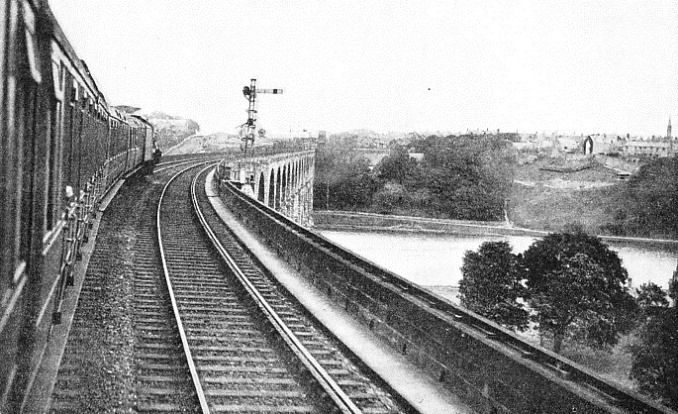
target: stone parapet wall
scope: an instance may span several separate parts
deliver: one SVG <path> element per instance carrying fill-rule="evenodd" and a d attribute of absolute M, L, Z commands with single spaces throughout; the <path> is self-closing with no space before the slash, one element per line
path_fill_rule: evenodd
<path fill-rule="evenodd" d="M 229 184 L 221 183 L 221 197 L 237 216 L 269 246 L 318 288 L 381 338 L 481 413 L 612 413 L 643 412 L 668 413 L 672 412 L 604 381 L 582 367 L 578 366 L 547 350 L 534 348 L 503 328 L 430 293 L 396 275 L 379 268 L 333 245 L 327 240 L 298 226 L 291 221 L 253 203 L 230 189 Z"/>

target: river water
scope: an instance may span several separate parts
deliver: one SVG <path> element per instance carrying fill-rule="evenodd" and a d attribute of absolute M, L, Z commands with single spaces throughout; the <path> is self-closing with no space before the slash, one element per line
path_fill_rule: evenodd
<path fill-rule="evenodd" d="M 456 287 L 462 277 L 461 270 L 464 255 L 467 250 L 477 250 L 484 241 L 507 240 L 515 253 L 523 252 L 534 242 L 535 238 L 520 236 L 475 236 L 440 234 L 345 231 L 318 231 L 326 238 L 391 271 L 421 286 Z M 610 248 L 617 252 L 631 279 L 631 287 L 637 287 L 644 283 L 652 282 L 666 289 L 677 264 L 675 251 L 669 248 L 651 247 L 643 247 L 609 244 Z"/>

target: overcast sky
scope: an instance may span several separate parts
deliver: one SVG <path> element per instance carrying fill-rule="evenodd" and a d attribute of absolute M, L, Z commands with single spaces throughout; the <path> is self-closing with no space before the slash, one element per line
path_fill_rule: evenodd
<path fill-rule="evenodd" d="M 337 132 L 363 127 L 377 131 L 460 131 L 482 129 L 529 132 L 665 134 L 669 115 L 678 126 L 678 1 L 568 1 L 564 0 L 506 1 L 369 1 L 95 0 L 49 0 L 54 12 L 79 56 L 86 61 L 110 103 L 132 105 L 195 119 L 205 132 L 234 132 L 246 119 L 247 102 L 240 91 L 255 77 L 260 88 L 284 88 L 284 95 L 259 95 L 259 126 L 276 135 L 303 130 Z"/>

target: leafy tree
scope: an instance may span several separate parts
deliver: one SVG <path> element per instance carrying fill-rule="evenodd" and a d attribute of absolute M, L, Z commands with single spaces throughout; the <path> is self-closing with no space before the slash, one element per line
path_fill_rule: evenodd
<path fill-rule="evenodd" d="M 657 285 L 651 283 L 642 285 L 637 291 L 637 301 L 646 318 L 638 334 L 639 342 L 631 347 L 633 362 L 630 377 L 636 380 L 641 391 L 661 401 L 674 409 L 678 408 L 678 310 L 675 303 L 671 307 L 666 292 Z M 672 298 L 675 293 L 675 278 L 670 281 L 669 291 Z"/>
<path fill-rule="evenodd" d="M 667 293 L 659 286 L 651 282 L 642 285 L 636 289 L 636 301 L 640 310 L 644 316 L 649 317 L 656 314 L 660 309 L 669 307 L 669 302 L 667 298 Z"/>
<path fill-rule="evenodd" d="M 392 148 L 389 156 L 383 158 L 375 168 L 376 175 L 381 181 L 390 182 L 402 185 L 409 181 L 416 175 L 417 163 L 415 160 L 410 159 L 407 149 L 398 145 Z"/>
<path fill-rule="evenodd" d="M 642 166 L 637 173 L 633 175 L 628 184 L 626 195 L 628 202 L 628 213 L 619 221 L 636 234 L 661 235 L 668 237 L 675 237 L 678 232 L 678 183 L 675 179 L 678 175 L 678 158 L 674 156 L 670 158 L 660 158 Z"/>
<path fill-rule="evenodd" d="M 528 313 L 517 299 L 524 296 L 525 289 L 520 280 L 519 257 L 512 253 L 510 245 L 504 241 L 498 242 L 484 242 L 477 252 L 467 251 L 464 257 L 462 269 L 463 278 L 460 282 L 460 297 L 462 305 L 475 312 L 507 327 L 520 330 L 524 330 L 528 325 Z"/>
<path fill-rule="evenodd" d="M 398 210 L 409 207 L 410 202 L 408 193 L 404 186 L 395 183 L 387 182 L 373 197 L 373 207 L 378 213 L 392 214 L 397 213 Z"/>
<path fill-rule="evenodd" d="M 410 158 L 406 147 L 394 145 L 390 156 L 383 159 L 373 172 L 366 171 L 355 148 L 360 140 L 355 135 L 336 137 L 326 144 L 319 145 L 316 157 L 316 177 L 314 185 L 314 202 L 317 207 L 370 210 L 438 217 L 477 220 L 499 220 L 503 218 L 504 204 L 509 195 L 512 179 L 515 157 L 509 142 L 496 136 L 458 136 L 418 138 L 409 145 L 425 155 L 421 163 Z M 350 196 L 347 192 L 356 185 L 362 193 L 356 197 Z M 404 196 L 399 195 L 402 188 Z"/>
<path fill-rule="evenodd" d="M 414 143 L 416 149 L 424 154 L 423 176 L 427 177 L 426 187 L 431 191 L 436 208 L 450 218 L 478 220 L 497 220 L 503 218 L 504 201 L 508 198 L 512 181 L 515 157 L 508 142 L 491 135 L 478 137 L 467 136 L 453 137 L 430 137 Z"/>
<path fill-rule="evenodd" d="M 329 200 L 332 208 L 344 210 L 368 209 L 371 204 L 373 195 L 376 191 L 376 183 L 370 173 L 367 160 L 364 159 L 359 161 L 348 164 L 347 167 L 353 169 L 345 175 L 343 180 L 330 187 L 331 194 Z"/>
<path fill-rule="evenodd" d="M 316 166 L 314 186 L 314 205 L 320 207 L 351 210 L 360 209 L 366 209 L 370 206 L 373 193 L 376 192 L 376 184 L 370 173 L 368 160 L 355 152 L 351 147 L 339 143 L 337 144 L 328 144 L 318 148 L 316 156 Z"/>
<path fill-rule="evenodd" d="M 678 312 L 675 306 L 658 309 L 656 313 L 644 324 L 639 334 L 642 343 L 632 346 L 633 362 L 630 377 L 637 381 L 640 391 L 660 400 L 665 404 L 674 409 L 678 409 Z"/>
<path fill-rule="evenodd" d="M 635 311 L 634 302 L 625 285 L 628 277 L 626 270 L 622 266 L 619 257 L 595 236 L 590 236 L 580 230 L 574 232 L 554 233 L 534 242 L 523 255 L 522 263 L 529 292 L 529 302 L 535 313 L 533 318 L 539 325 L 539 331 L 554 334 L 554 352 L 560 352 L 564 340 L 567 334 L 577 330 L 585 332 L 586 340 L 592 345 L 599 347 L 611 346 L 617 342 L 619 334 L 628 328 L 627 320 L 624 315 Z"/>

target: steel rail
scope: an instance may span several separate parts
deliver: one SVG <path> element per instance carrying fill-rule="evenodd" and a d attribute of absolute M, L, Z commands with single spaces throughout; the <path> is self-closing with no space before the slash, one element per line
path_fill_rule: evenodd
<path fill-rule="evenodd" d="M 293 351 L 315 379 L 332 399 L 336 405 L 344 414 L 358 414 L 363 413 L 313 356 L 284 322 L 254 285 L 241 270 L 235 261 L 221 243 L 216 235 L 207 222 L 198 203 L 196 187 L 199 176 L 213 166 L 208 166 L 197 174 L 194 178 L 191 187 L 191 196 L 195 212 L 205 232 L 227 265 L 283 339 L 289 347 Z"/>
<path fill-rule="evenodd" d="M 176 321 L 187 362 L 189 368 L 196 393 L 200 403 L 201 409 L 203 414 L 209 414 L 210 410 L 195 366 L 186 335 L 179 312 L 171 281 L 162 239 L 161 220 L 161 207 L 167 190 L 174 180 L 189 170 L 212 161 L 204 161 L 181 170 L 172 177 L 167 183 L 163 189 L 158 205 L 156 219 L 158 242 L 165 279 L 168 289 L 173 311 Z"/>

